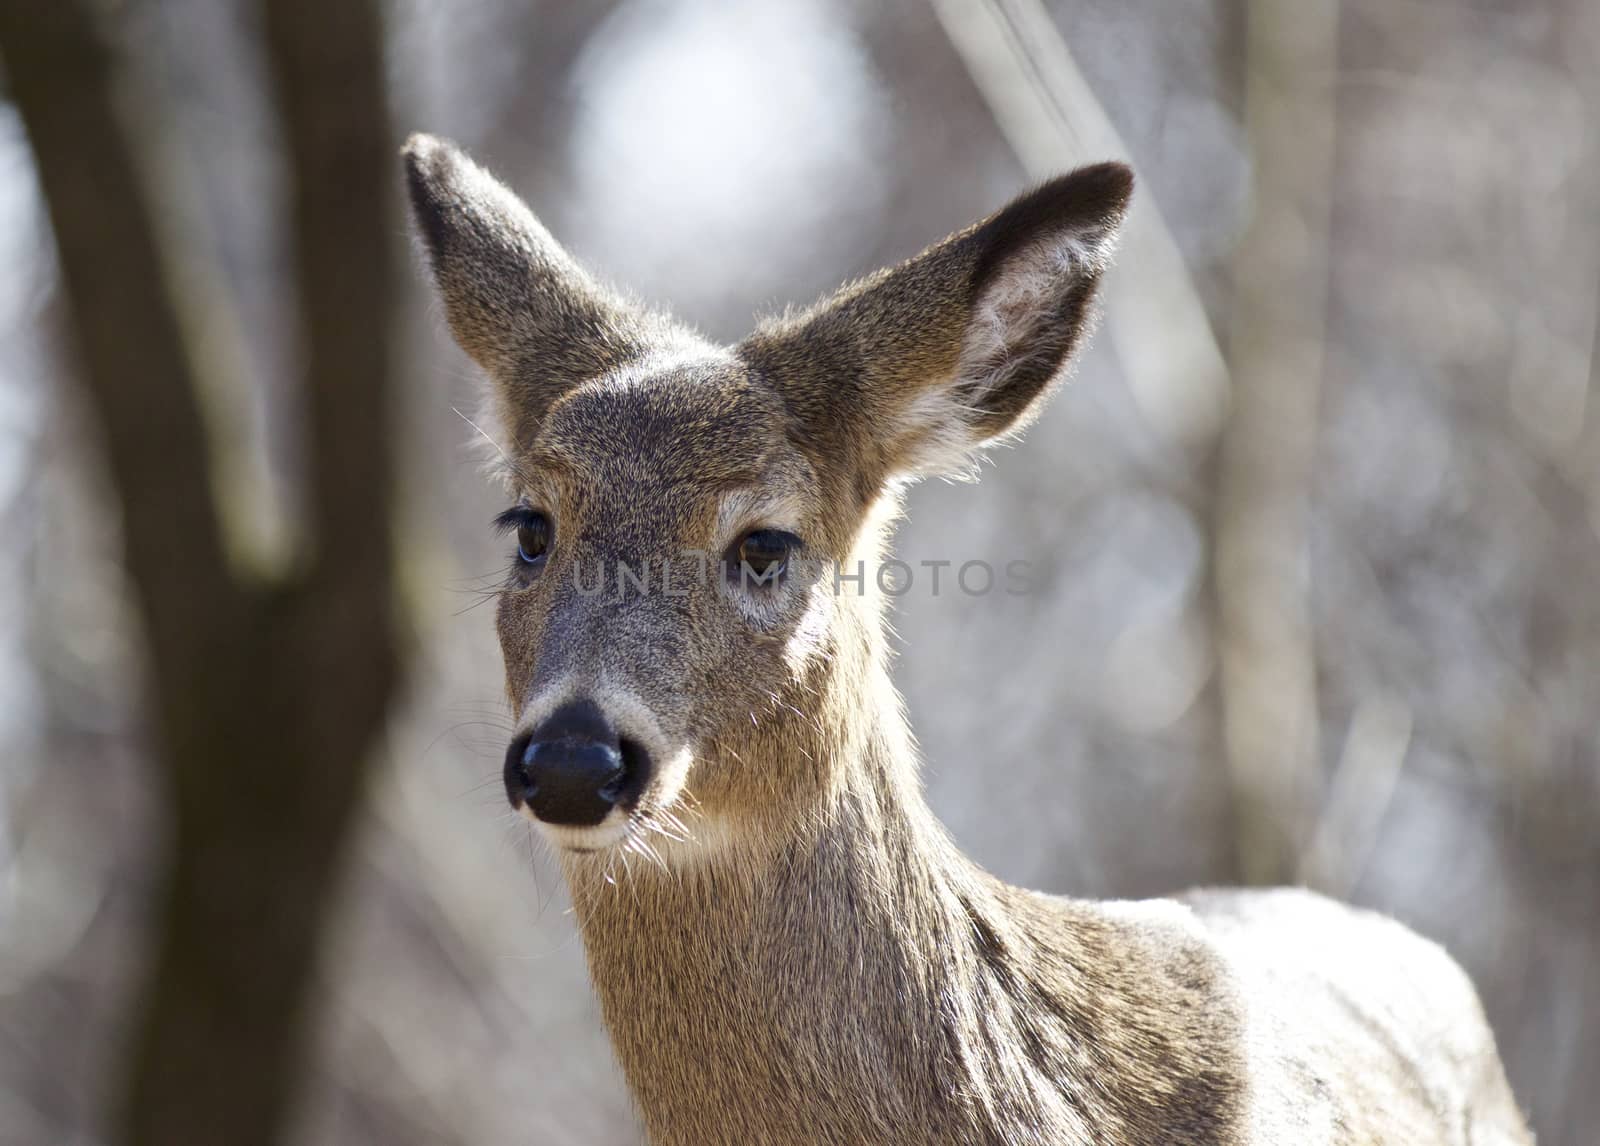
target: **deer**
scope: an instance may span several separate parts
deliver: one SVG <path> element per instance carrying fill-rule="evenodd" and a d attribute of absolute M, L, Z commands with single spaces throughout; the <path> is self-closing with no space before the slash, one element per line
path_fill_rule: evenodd
<path fill-rule="evenodd" d="M 1041 184 L 982 221 L 807 308 L 763 321 L 743 342 L 722 347 L 604 283 L 567 254 L 518 196 L 451 143 L 419 133 L 403 149 L 416 233 L 454 339 L 483 373 L 495 472 L 512 504 L 496 523 L 516 541 L 495 616 L 515 730 L 502 768 L 508 801 L 558 853 L 606 1029 L 648 1139 L 657 1146 L 990 1144 L 1506 1146 L 1531 1143 L 1472 982 L 1444 950 L 1393 921 L 1298 889 L 1202 890 L 1154 901 L 1091 901 L 1010 887 L 963 856 L 923 799 L 917 752 L 890 676 L 884 593 L 836 574 L 881 560 L 907 484 L 922 476 L 966 473 L 982 450 L 1026 428 L 1067 372 L 1094 325 L 1095 297 L 1133 191 L 1133 173 L 1118 162 L 1085 167 Z M 611 566 L 632 569 L 631 592 L 594 591 Z"/>

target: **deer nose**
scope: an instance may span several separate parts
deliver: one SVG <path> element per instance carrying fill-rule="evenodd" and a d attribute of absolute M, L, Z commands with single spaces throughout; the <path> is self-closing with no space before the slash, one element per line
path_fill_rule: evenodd
<path fill-rule="evenodd" d="M 598 825 L 624 797 L 628 789 L 629 770 L 622 743 L 616 731 L 593 703 L 585 700 L 564 705 L 533 730 L 514 739 L 508 751 L 504 770 L 507 793 L 513 808 L 528 807 L 539 820 L 555 825 L 579 827 Z"/>

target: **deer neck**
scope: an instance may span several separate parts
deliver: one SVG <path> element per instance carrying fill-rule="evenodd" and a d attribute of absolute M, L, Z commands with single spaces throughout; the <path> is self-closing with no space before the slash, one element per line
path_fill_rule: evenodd
<path fill-rule="evenodd" d="M 744 759 L 744 767 L 806 770 L 821 778 L 811 804 L 760 835 L 763 845 L 708 847 L 703 858 L 659 870 L 637 859 L 606 883 L 591 861 L 567 865 L 592 975 L 616 1051 L 655 1142 L 788 1141 L 1008 1141 L 999 1128 L 1038 1120 L 1039 1110 L 1062 1105 L 1066 1125 L 1088 1131 L 1052 1082 L 1016 1052 L 1019 1008 L 1038 1010 L 1024 965 L 1056 914 L 1015 908 L 1020 893 L 982 873 L 955 849 L 918 791 L 909 739 L 878 641 L 869 633 L 854 656 L 836 655 L 820 688 L 808 691 L 816 719 L 793 720 L 786 732 L 805 737 L 778 760 Z M 1072 960 L 1070 931 L 1050 937 L 1050 949 Z"/>

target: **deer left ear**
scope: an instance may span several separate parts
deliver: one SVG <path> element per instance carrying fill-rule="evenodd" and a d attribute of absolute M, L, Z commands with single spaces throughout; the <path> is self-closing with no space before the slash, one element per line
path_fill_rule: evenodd
<path fill-rule="evenodd" d="M 787 402 L 828 449 L 848 449 L 869 470 L 861 475 L 870 485 L 901 476 L 968 470 L 973 451 L 1029 424 L 1093 327 L 1093 297 L 1111 256 L 1134 184 L 1130 169 L 1108 162 L 1056 178 L 1019 198 L 993 216 L 901 265 L 845 289 L 807 313 L 760 332 L 746 345 L 746 353 L 765 362 Z"/>
<path fill-rule="evenodd" d="M 663 317 L 630 304 L 594 280 L 571 258 L 516 195 L 447 141 L 420 134 L 412 136 L 403 151 L 414 218 L 456 341 L 489 375 L 493 408 L 508 445 L 528 446 L 549 406 L 569 389 L 647 354 L 652 349 L 687 337 Z"/>
<path fill-rule="evenodd" d="M 1108 268 L 1132 189 L 1132 171 L 1119 164 L 1103 164 L 1050 182 L 1016 201 L 979 228 L 980 249 L 973 272 L 970 308 L 953 377 L 948 384 L 951 399 L 967 413 L 967 424 L 978 445 L 1014 430 L 1036 413 L 1052 384 L 1059 380 L 1093 323 L 1092 301 L 1102 273 Z"/>

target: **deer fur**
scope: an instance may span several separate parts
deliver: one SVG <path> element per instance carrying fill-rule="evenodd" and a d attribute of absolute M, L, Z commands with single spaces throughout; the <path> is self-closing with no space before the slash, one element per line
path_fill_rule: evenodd
<path fill-rule="evenodd" d="M 1133 184 L 1127 168 L 1104 163 L 1055 179 L 929 250 L 723 349 L 600 285 L 576 265 L 511 192 L 445 142 L 416 135 L 404 150 L 418 228 L 455 337 L 486 373 L 508 495 L 549 515 L 556 539 L 541 571 L 512 570 L 497 612 L 510 701 L 524 729 L 574 697 L 588 698 L 649 751 L 654 767 L 638 805 L 591 829 L 543 827 L 561 856 L 607 1028 L 651 1141 L 661 1146 L 733 1144 L 1361 1144 L 1497 1146 L 1529 1142 L 1471 983 L 1442 950 L 1388 920 L 1299 891 L 1203 892 L 1152 902 L 1087 902 L 1008 887 L 964 858 L 926 806 L 900 701 L 889 679 L 881 595 L 873 584 L 837 586 L 830 570 L 878 560 L 907 479 L 968 468 L 975 451 L 1027 424 L 1080 348 Z M 801 562 L 775 587 L 752 592 L 714 575 L 682 591 L 582 596 L 572 574 L 587 562 L 666 567 L 688 550 L 717 557 L 750 528 L 782 528 L 802 538 Z"/>

